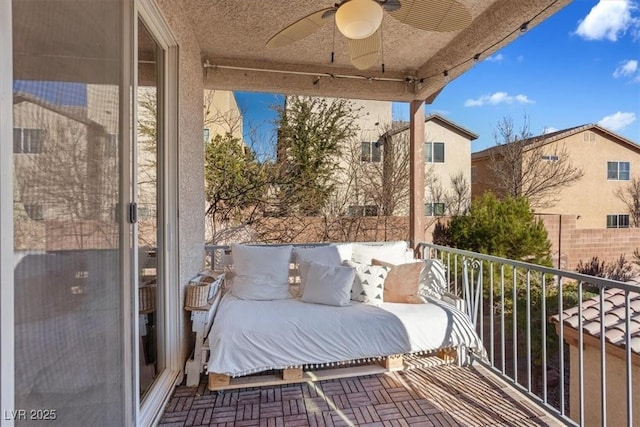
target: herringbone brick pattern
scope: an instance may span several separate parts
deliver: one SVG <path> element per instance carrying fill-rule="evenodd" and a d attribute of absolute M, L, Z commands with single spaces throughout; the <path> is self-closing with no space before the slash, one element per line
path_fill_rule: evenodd
<path fill-rule="evenodd" d="M 177 387 L 160 421 L 160 426 L 266 426 L 434 426 L 487 426 L 492 425 L 509 426 L 560 425 L 531 404 L 521 401 L 518 394 L 491 374 L 481 368 L 449 366 L 441 366 L 377 375 L 270 387 L 241 389 L 219 393 L 207 391 L 205 377 L 199 388 Z"/>

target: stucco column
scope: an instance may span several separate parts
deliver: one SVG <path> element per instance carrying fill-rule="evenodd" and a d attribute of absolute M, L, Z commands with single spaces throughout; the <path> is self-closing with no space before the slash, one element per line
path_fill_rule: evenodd
<path fill-rule="evenodd" d="M 424 239 L 424 141 L 424 130 L 425 124 L 424 101 L 415 100 L 410 103 L 410 124 L 409 128 L 410 138 L 410 190 L 409 213 L 409 238 L 411 247 L 415 249 L 416 245 Z"/>

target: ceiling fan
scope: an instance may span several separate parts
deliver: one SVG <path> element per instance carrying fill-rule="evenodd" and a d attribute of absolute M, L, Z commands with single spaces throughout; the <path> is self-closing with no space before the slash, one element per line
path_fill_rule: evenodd
<path fill-rule="evenodd" d="M 333 19 L 337 28 L 348 40 L 351 63 L 358 69 L 368 69 L 376 63 L 381 46 L 380 28 L 384 12 L 403 23 L 425 31 L 448 32 L 463 29 L 471 23 L 471 14 L 465 5 L 456 0 L 342 0 L 332 7 L 321 9 L 300 19 L 276 33 L 266 44 L 266 48 L 278 48 L 302 39 L 313 33 Z"/>

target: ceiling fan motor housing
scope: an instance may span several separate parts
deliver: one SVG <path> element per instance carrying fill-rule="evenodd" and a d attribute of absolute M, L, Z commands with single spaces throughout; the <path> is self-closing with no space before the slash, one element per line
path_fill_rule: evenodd
<path fill-rule="evenodd" d="M 383 18 L 383 8 L 379 3 L 373 0 L 351 0 L 342 4 L 336 12 L 335 17 L 336 24 L 341 33 L 346 37 L 352 39 L 363 39 L 369 37 L 375 33 L 380 26 Z"/>

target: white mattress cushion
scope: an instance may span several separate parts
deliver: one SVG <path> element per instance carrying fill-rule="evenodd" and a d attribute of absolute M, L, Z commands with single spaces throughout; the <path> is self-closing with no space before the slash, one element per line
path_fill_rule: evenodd
<path fill-rule="evenodd" d="M 256 246 L 232 244 L 231 249 L 235 275 L 231 288 L 232 294 L 238 298 L 250 300 L 273 300 L 289 298 L 289 270 L 292 246 Z"/>
<path fill-rule="evenodd" d="M 350 305 L 350 291 L 354 281 L 355 269 L 347 266 L 328 266 L 310 261 L 308 270 L 307 283 L 301 298 L 303 302 L 329 305 L 342 307 Z"/>

